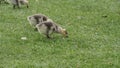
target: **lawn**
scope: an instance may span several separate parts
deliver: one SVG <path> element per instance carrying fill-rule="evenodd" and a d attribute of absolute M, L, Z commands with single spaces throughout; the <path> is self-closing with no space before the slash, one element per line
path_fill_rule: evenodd
<path fill-rule="evenodd" d="M 23 5 L 20 9 L 13 9 L 11 4 L 0 4 L 0 68 L 120 68 L 120 1 L 118 0 L 38 0 L 38 3 L 34 0 L 29 0 L 29 8 L 27 8 Z M 44 14 L 55 21 L 58 24 L 67 29 L 69 36 L 69 38 L 63 38 L 62 35 L 57 34 L 53 34 L 53 39 L 48 39 L 42 35 L 40 34 L 32 28 L 27 20 L 27 16 L 32 15 L 37 13 L 41 13 Z M 26 40 L 22 40 L 21 37 L 25 37 L 28 39 Z"/>

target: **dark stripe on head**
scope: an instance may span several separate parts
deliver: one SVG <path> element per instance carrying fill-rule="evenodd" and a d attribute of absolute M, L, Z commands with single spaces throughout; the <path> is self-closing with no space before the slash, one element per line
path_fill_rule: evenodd
<path fill-rule="evenodd" d="M 46 22 L 44 23 L 49 30 L 50 30 L 53 25 L 54 24 L 50 22 Z"/>
<path fill-rule="evenodd" d="M 37 15 L 34 16 L 35 19 L 37 24 L 39 24 L 39 20 L 41 17 Z"/>
<path fill-rule="evenodd" d="M 47 17 L 43 15 L 34 15 L 34 17 L 36 20 L 36 21 L 38 25 L 40 21 L 38 20 L 41 18 L 43 18 L 43 21 L 47 21 Z"/>

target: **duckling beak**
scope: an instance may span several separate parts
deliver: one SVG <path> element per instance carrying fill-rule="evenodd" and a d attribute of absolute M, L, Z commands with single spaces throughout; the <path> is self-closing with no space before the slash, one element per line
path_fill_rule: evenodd
<path fill-rule="evenodd" d="M 62 28 L 61 33 L 65 38 L 68 38 L 68 34 L 66 30 L 64 28 L 63 30 Z"/>

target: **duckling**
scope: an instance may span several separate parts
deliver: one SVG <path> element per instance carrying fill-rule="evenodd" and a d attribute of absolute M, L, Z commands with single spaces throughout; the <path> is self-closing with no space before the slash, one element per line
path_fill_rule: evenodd
<path fill-rule="evenodd" d="M 63 28 L 52 21 L 44 21 L 44 22 L 37 24 L 36 27 L 37 28 L 39 33 L 43 34 L 48 38 L 52 38 L 49 36 L 53 33 L 57 33 L 61 34 L 65 37 L 68 37 L 68 34 L 65 28 L 64 30 Z"/>
<path fill-rule="evenodd" d="M 19 9 L 21 5 L 26 5 L 27 7 L 28 8 L 29 8 L 28 4 L 28 0 L 11 0 L 11 2 L 13 5 L 14 10 L 17 6 Z"/>

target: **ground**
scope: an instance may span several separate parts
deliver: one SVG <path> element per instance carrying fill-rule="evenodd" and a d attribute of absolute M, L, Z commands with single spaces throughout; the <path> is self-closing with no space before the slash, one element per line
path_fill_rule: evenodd
<path fill-rule="evenodd" d="M 118 0 L 38 0 L 37 2 L 34 0 L 29 0 L 29 8 L 27 8 L 23 5 L 20 9 L 13 9 L 11 4 L 0 4 L 0 68 L 120 68 L 120 15 L 120 1 Z M 37 13 L 41 13 L 44 14 L 55 21 L 56 23 L 60 25 L 64 28 L 68 30 L 69 38 L 63 38 L 61 35 L 57 34 L 53 34 L 53 39 L 47 39 L 32 28 L 27 20 L 27 16 L 32 15 Z M 25 37 L 26 37 L 26 40 L 20 38 Z"/>

